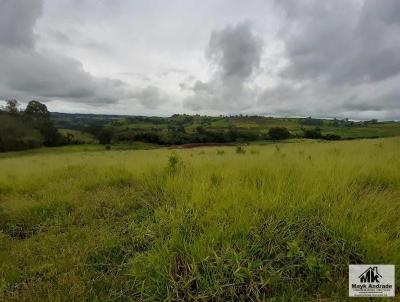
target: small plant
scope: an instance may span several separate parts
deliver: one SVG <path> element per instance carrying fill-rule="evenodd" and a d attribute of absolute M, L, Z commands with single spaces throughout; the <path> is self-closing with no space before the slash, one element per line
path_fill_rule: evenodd
<path fill-rule="evenodd" d="M 259 150 L 252 149 L 249 151 L 251 152 L 249 153 L 254 155 L 255 154 L 259 154 L 260 153 Z"/>
<path fill-rule="evenodd" d="M 241 146 L 237 146 L 236 149 L 236 153 L 239 154 L 245 154 L 246 152 L 246 150 Z"/>
<path fill-rule="evenodd" d="M 304 257 L 304 253 L 301 249 L 298 242 L 297 241 L 293 241 L 288 243 L 288 248 L 287 257 L 291 258 L 296 257 Z"/>
<path fill-rule="evenodd" d="M 168 170 L 172 172 L 176 172 L 177 169 L 180 162 L 181 161 L 179 157 L 176 153 L 177 152 L 174 152 L 169 156 L 168 161 Z"/>
<path fill-rule="evenodd" d="M 222 155 L 226 152 L 224 150 L 217 150 L 217 155 Z"/>
<path fill-rule="evenodd" d="M 218 187 L 220 184 L 222 180 L 220 176 L 214 173 L 212 173 L 210 177 L 210 182 L 212 187 Z"/>
<path fill-rule="evenodd" d="M 108 144 L 106 145 L 105 146 L 106 151 L 107 150 L 111 150 L 111 146 L 112 145 Z"/>

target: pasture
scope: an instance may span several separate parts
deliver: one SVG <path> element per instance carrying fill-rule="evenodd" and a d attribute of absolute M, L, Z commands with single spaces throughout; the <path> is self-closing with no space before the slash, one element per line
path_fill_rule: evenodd
<path fill-rule="evenodd" d="M 400 265 L 400 137 L 333 142 L 310 140 L 296 141 L 292 143 L 245 146 L 240 150 L 232 146 L 186 149 L 106 150 L 97 146 L 77 146 L 0 154 L 0 301 L 234 301 L 248 299 L 255 301 L 325 301 L 346 300 L 348 291 L 348 263 L 383 263 Z M 397 294 L 400 282 L 397 271 Z"/>

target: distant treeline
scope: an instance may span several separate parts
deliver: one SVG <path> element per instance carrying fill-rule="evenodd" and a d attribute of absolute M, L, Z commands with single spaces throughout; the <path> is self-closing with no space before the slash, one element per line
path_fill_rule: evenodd
<path fill-rule="evenodd" d="M 292 138 L 312 138 L 332 140 L 342 139 L 338 134 L 323 135 L 319 126 L 328 121 L 310 118 L 304 119 L 281 119 L 267 118 L 260 116 L 221 116 L 217 117 L 196 115 L 176 114 L 169 117 L 135 116 L 128 117 L 120 116 L 109 116 L 81 114 L 70 115 L 54 113 L 53 117 L 58 127 L 63 128 L 69 128 L 92 134 L 101 144 L 126 143 L 138 141 L 161 145 L 175 145 L 197 143 L 236 143 L 265 140 L 278 140 Z M 300 125 L 299 131 L 293 132 L 289 131 L 287 127 L 280 126 L 274 127 L 268 127 L 269 123 L 273 123 L 276 119 Z M 232 121 L 240 123 L 252 123 L 260 126 L 254 127 L 232 125 Z M 343 126 L 348 124 L 348 120 L 334 120 L 328 122 Z M 310 126 L 316 126 L 311 129 Z"/>
<path fill-rule="evenodd" d="M 165 131 L 154 130 L 136 131 L 127 132 L 118 134 L 112 137 L 116 141 L 124 142 L 135 141 L 140 141 L 164 145 L 174 145 L 196 143 L 239 143 L 264 140 L 280 140 L 292 138 L 307 138 L 314 139 L 341 140 L 340 135 L 332 134 L 323 135 L 318 127 L 314 129 L 304 129 L 303 135 L 292 134 L 286 127 L 271 127 L 266 134 L 258 130 L 249 131 L 238 129 L 221 130 L 221 129 L 208 130 L 200 126 L 192 132 L 187 132 L 183 129 L 176 129 Z"/>
<path fill-rule="evenodd" d="M 240 143 L 265 140 L 281 140 L 291 138 L 302 138 L 332 140 L 342 140 L 341 134 L 356 127 L 357 129 L 364 128 L 378 124 L 377 120 L 358 122 L 350 121 L 346 119 L 319 119 L 310 117 L 306 118 L 278 118 L 250 115 L 220 116 L 211 116 L 176 114 L 169 117 L 143 116 L 132 116 L 81 114 L 50 113 L 45 105 L 37 100 L 30 101 L 24 110 L 20 110 L 17 100 L 8 100 L 6 106 L 0 108 L 0 152 L 26 149 L 44 146 L 58 146 L 72 144 L 93 143 L 98 142 L 105 145 L 135 142 L 143 142 L 161 145 L 174 145 L 198 143 Z M 346 139 L 353 138 L 347 135 Z M 370 133 L 367 137 L 373 137 Z"/>

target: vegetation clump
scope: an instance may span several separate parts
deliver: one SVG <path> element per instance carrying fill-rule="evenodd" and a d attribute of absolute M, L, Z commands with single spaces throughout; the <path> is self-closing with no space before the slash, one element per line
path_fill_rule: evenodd
<path fill-rule="evenodd" d="M 291 136 L 289 131 L 284 127 L 274 127 L 269 129 L 268 134 L 269 138 L 273 140 L 280 140 L 287 139 Z"/>
<path fill-rule="evenodd" d="M 168 171 L 175 173 L 176 172 L 178 168 L 181 163 L 181 159 L 180 158 L 176 152 L 174 152 L 169 156 L 168 161 Z"/>
<path fill-rule="evenodd" d="M 244 154 L 246 153 L 246 149 L 242 146 L 240 145 L 236 147 L 236 153 L 239 154 Z"/>
<path fill-rule="evenodd" d="M 67 143 L 67 141 L 59 132 L 50 119 L 50 115 L 45 105 L 35 100 L 29 102 L 25 110 L 19 110 L 19 105 L 18 101 L 13 99 L 8 100 L 4 110 L 0 110 L 0 151 L 15 151 L 27 149 L 44 146 L 50 147 L 63 145 Z"/>

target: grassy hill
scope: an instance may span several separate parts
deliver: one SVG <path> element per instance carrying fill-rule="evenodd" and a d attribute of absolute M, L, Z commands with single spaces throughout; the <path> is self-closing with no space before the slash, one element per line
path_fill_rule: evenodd
<path fill-rule="evenodd" d="M 111 129 L 114 135 L 113 142 L 147 141 L 146 142 L 170 145 L 189 143 L 212 142 L 235 142 L 264 140 L 269 139 L 268 132 L 273 127 L 284 127 L 288 129 L 293 137 L 303 137 L 306 130 L 318 129 L 322 136 L 334 134 L 344 139 L 387 137 L 400 135 L 400 122 L 378 122 L 374 120 L 358 122 L 346 120 L 335 120 L 304 118 L 280 118 L 257 116 L 221 116 L 217 117 L 194 115 L 174 115 L 170 117 L 119 116 L 113 115 L 68 114 L 52 113 L 52 119 L 58 128 L 65 128 L 78 130 L 95 134 L 102 128 Z"/>
<path fill-rule="evenodd" d="M 381 139 L 332 142 L 302 141 L 286 144 L 254 145 L 238 149 L 234 147 L 215 147 L 191 149 L 163 149 L 130 151 L 116 150 L 99 150 L 97 146 L 75 146 L 4 154 L 0 160 L 0 301 L 235 301 L 245 299 L 283 301 L 342 301 L 347 299 L 348 263 L 387 263 L 400 265 L 400 219 L 400 177 L 399 138 Z M 229 121 L 244 125 L 240 118 Z M 398 270 L 396 284 L 400 284 Z"/>

